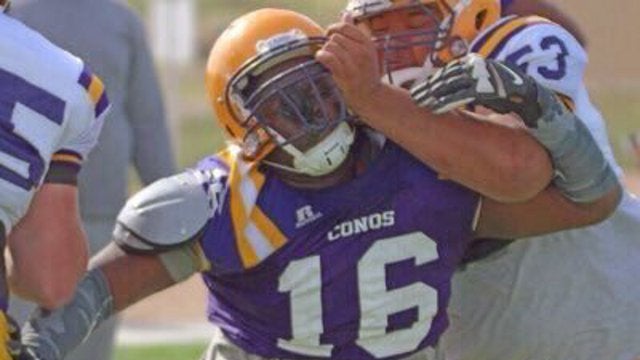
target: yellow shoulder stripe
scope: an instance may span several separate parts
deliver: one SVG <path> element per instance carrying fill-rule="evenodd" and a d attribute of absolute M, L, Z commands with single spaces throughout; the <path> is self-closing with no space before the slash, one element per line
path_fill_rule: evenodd
<path fill-rule="evenodd" d="M 242 160 L 240 152 L 235 149 L 230 149 L 218 154 L 230 167 L 230 208 L 234 234 L 239 255 L 244 267 L 251 268 L 286 243 L 286 238 L 280 230 L 258 206 L 257 201 L 260 191 L 266 180 L 265 176 L 252 164 Z"/>
<path fill-rule="evenodd" d="M 88 92 L 90 97 L 94 104 L 97 104 L 102 96 L 104 92 L 104 85 L 101 79 L 93 74 L 88 90 Z"/>
<path fill-rule="evenodd" d="M 551 23 L 551 21 L 542 17 L 536 16 L 528 16 L 526 17 L 517 17 L 500 25 L 497 29 L 493 29 L 491 34 L 485 39 L 483 44 L 477 44 L 481 46 L 476 52 L 483 56 L 483 57 L 490 58 L 494 57 L 498 51 L 502 49 L 508 41 L 510 39 L 518 33 L 528 27 L 534 24 L 545 23 Z"/>

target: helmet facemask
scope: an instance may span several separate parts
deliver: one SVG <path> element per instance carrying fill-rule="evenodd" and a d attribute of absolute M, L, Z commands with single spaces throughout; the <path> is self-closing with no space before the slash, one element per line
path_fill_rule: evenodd
<path fill-rule="evenodd" d="M 396 2 L 378 0 L 351 0 L 347 8 L 347 13 L 352 16 L 356 24 L 370 32 L 373 40 L 377 44 L 379 60 L 384 76 L 383 81 L 400 86 L 409 86 L 415 81 L 426 78 L 429 74 L 428 70 L 432 67 L 430 55 L 438 51 L 442 46 L 444 36 L 442 26 L 443 15 L 437 3 L 417 0 Z"/>
<path fill-rule="evenodd" d="M 280 35 L 259 44 L 258 48 L 262 47 L 260 55 L 241 68 L 229 82 L 226 95 L 239 111 L 233 113 L 239 124 L 248 130 L 241 142 L 245 156 L 252 157 L 268 144 L 273 144 L 291 157 L 291 164 L 261 159 L 265 164 L 295 173 L 313 176 L 322 176 L 335 170 L 346 158 L 354 137 L 353 129 L 346 121 L 349 117 L 346 105 L 328 70 L 314 60 L 313 54 L 324 42 L 324 38 L 308 38 L 292 33 Z"/>

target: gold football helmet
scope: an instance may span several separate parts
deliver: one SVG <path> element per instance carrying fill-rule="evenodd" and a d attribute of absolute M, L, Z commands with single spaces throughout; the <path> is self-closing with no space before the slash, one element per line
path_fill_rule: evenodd
<path fill-rule="evenodd" d="M 452 60 L 468 54 L 470 42 L 481 32 L 500 18 L 501 14 L 500 0 L 349 0 L 345 11 L 362 28 L 370 32 L 374 40 L 378 45 L 383 69 L 393 83 L 401 85 L 409 81 L 414 81 L 418 70 L 424 75 L 424 67 L 438 67 Z"/>
<path fill-rule="evenodd" d="M 332 171 L 345 159 L 354 136 L 352 127 L 344 121 L 348 118 L 347 108 L 328 70 L 314 59 L 315 54 L 325 42 L 324 30 L 309 18 L 293 11 L 277 9 L 262 9 L 245 15 L 235 20 L 217 40 L 210 53 L 207 66 L 206 81 L 209 97 L 218 121 L 229 137 L 240 145 L 246 158 L 260 161 L 289 171 L 315 176 L 323 175 Z M 281 148 L 292 157 L 291 164 L 270 163 L 263 158 L 277 147 Z"/>

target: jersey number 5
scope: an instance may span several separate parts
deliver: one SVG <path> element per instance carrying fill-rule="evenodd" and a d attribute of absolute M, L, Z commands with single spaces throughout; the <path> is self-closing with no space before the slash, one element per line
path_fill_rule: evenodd
<path fill-rule="evenodd" d="M 25 190 L 29 191 L 40 183 L 45 167 L 45 162 L 38 149 L 38 145 L 47 143 L 52 140 L 46 135 L 49 126 L 60 126 L 64 120 L 65 104 L 63 100 L 16 75 L 1 69 L 0 70 L 0 178 L 5 180 Z M 43 124 L 42 119 L 48 120 Z"/>
<path fill-rule="evenodd" d="M 438 309 L 437 290 L 420 281 L 391 291 L 386 289 L 386 265 L 414 258 L 416 267 L 438 259 L 437 244 L 421 231 L 408 234 L 377 240 L 360 259 L 357 266 L 360 314 L 361 314 L 357 345 L 377 358 L 392 356 L 415 350 L 427 335 L 431 327 L 431 322 Z M 292 340 L 279 339 L 278 346 L 291 352 L 318 357 L 331 357 L 333 345 L 320 343 L 320 337 L 323 332 L 321 283 L 322 285 L 320 256 L 312 256 L 290 263 L 280 278 L 279 291 L 290 292 L 291 304 Z M 386 333 L 389 316 L 413 308 L 418 310 L 417 320 L 411 327 Z"/>

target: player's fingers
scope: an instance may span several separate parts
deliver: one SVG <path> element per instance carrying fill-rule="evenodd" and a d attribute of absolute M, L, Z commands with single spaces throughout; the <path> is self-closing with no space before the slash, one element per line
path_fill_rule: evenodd
<path fill-rule="evenodd" d="M 432 107 L 434 114 L 443 114 L 459 108 L 472 103 L 475 101 L 475 97 L 467 91 L 461 91 L 457 93 L 438 99 L 436 105 Z"/>
<path fill-rule="evenodd" d="M 425 106 L 424 104 L 426 103 L 428 98 L 431 97 L 432 85 L 427 82 L 423 82 L 416 85 L 410 89 L 410 94 L 416 104 L 420 106 Z"/>
<path fill-rule="evenodd" d="M 339 79 L 344 77 L 344 67 L 341 63 L 339 59 L 332 53 L 326 50 L 322 49 L 315 54 L 315 59 L 326 67 L 331 73 L 334 79 Z"/>
<path fill-rule="evenodd" d="M 337 33 L 342 35 L 350 39 L 355 42 L 365 45 L 372 43 L 368 35 L 367 35 L 353 24 L 351 23 L 342 22 L 330 25 L 327 31 L 327 35 L 330 36 Z"/>
<path fill-rule="evenodd" d="M 355 25 L 355 22 L 352 16 L 349 12 L 345 11 L 346 12 L 342 12 L 341 17 L 341 21 L 348 24 Z"/>
<path fill-rule="evenodd" d="M 358 68 L 367 66 L 371 64 L 375 59 L 376 54 L 374 48 L 368 48 L 360 44 L 355 42 L 339 33 L 336 33 L 331 36 L 331 41 L 335 42 L 343 51 Z"/>
<path fill-rule="evenodd" d="M 423 107 L 431 108 L 437 102 L 437 98 L 433 96 L 433 88 L 431 87 L 422 88 L 417 91 L 411 91 L 412 98 L 417 105 Z M 434 86 L 437 88 L 437 84 Z"/>
<path fill-rule="evenodd" d="M 347 73 L 352 73 L 357 70 L 354 62 L 353 55 L 350 53 L 351 51 L 339 42 L 332 39 L 323 45 L 323 50 L 324 50 L 330 53 L 338 60 L 341 67 L 340 73 L 349 74 Z"/>
<path fill-rule="evenodd" d="M 432 80 L 415 86 L 410 90 L 411 95 L 414 99 L 417 102 L 430 105 L 434 103 L 434 99 L 426 100 L 429 98 L 433 98 L 437 99 L 457 93 L 463 90 L 469 90 L 474 88 L 475 81 L 465 73 L 463 73 L 456 76 L 439 79 L 436 81 Z"/>
<path fill-rule="evenodd" d="M 457 93 L 463 90 L 473 89 L 475 81 L 464 74 L 462 74 L 455 77 L 445 79 L 445 80 L 432 86 L 432 92 L 433 96 L 440 98 L 453 94 Z"/>

